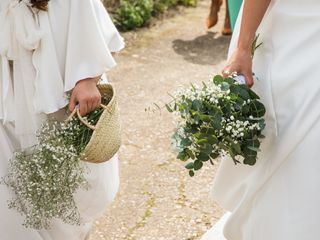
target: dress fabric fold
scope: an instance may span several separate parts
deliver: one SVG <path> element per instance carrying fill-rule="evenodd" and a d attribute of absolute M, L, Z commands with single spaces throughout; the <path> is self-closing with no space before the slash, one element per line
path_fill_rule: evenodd
<path fill-rule="evenodd" d="M 266 121 L 267 127 L 265 131 L 266 139 L 263 140 L 257 163 L 254 167 L 239 165 L 235 166 L 229 158 L 222 159 L 221 165 L 216 175 L 211 193 L 212 197 L 231 213 L 224 225 L 224 237 L 228 240 L 281 240 L 285 239 L 296 240 L 302 239 L 307 240 L 318 239 L 320 235 L 320 230 L 317 226 L 320 215 L 318 204 L 320 200 L 319 188 L 320 176 L 320 151 L 317 145 L 317 134 L 320 130 L 320 83 L 319 79 L 320 73 L 319 62 L 315 53 L 320 52 L 320 44 L 317 40 L 320 36 L 320 26 L 311 23 L 320 21 L 320 2 L 315 0 L 307 0 L 302 4 L 297 0 L 280 0 L 273 1 L 257 32 L 260 36 L 259 40 L 262 44 L 255 54 L 253 70 L 258 78 L 255 82 L 253 89 L 259 94 L 267 109 Z M 238 38 L 240 23 L 239 18 L 230 49 L 232 53 Z"/>
<path fill-rule="evenodd" d="M 109 16 L 99 0 L 57 0 L 49 2 L 49 12 L 34 10 L 27 1 L 14 0 L 10 1 L 4 0 L 0 5 L 0 33 L 1 77 L 2 90 L 0 102 L 0 117 L 5 123 L 15 121 L 16 131 L 23 138 L 29 138 L 39 126 L 39 121 L 34 120 L 44 118 L 40 115 L 56 112 L 68 104 L 66 93 L 72 89 L 79 80 L 104 74 L 116 64 L 110 51 L 120 51 L 124 46 L 123 40 L 114 26 Z M 24 141 L 24 148 L 35 143 Z M 8 71 L 9 61 L 12 61 L 11 71 Z M 13 94 L 13 91 L 19 93 L 19 97 Z"/>
<path fill-rule="evenodd" d="M 69 103 L 66 96 L 79 80 L 102 75 L 116 64 L 110 52 L 119 51 L 124 47 L 124 41 L 116 29 L 104 7 L 99 0 L 53 0 L 49 2 L 49 12 L 39 11 L 31 7 L 28 0 L 0 0 L 0 6 L 0 154 L 0 178 L 6 175 L 9 161 L 14 151 L 30 147 L 36 143 L 36 132 L 43 121 L 49 118 L 53 118 L 62 120 L 66 118 L 65 106 Z M 0 211 L 1 219 L 0 224 L 1 240 L 59 240 L 63 239 L 74 240 L 83 240 L 87 238 L 93 220 L 103 213 L 107 205 L 114 199 L 119 187 L 118 158 L 116 154 L 110 161 L 99 165 L 85 163 L 89 170 L 87 178 L 91 187 L 89 191 L 78 191 L 75 197 L 84 223 L 84 226 L 71 226 L 55 219 L 50 230 L 35 231 L 22 226 L 23 218 L 14 210 L 8 209 L 7 201 L 13 197 L 12 193 L 4 185 L 0 185 Z"/>

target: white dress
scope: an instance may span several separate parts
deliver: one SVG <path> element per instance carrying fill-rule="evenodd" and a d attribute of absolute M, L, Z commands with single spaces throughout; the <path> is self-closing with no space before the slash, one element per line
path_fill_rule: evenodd
<path fill-rule="evenodd" d="M 41 122 L 49 116 L 58 118 L 65 117 L 63 109 L 68 103 L 65 97 L 65 93 L 71 90 L 79 80 L 103 74 L 116 64 L 110 52 L 120 51 L 124 46 L 123 40 L 120 36 L 103 6 L 100 0 L 50 0 L 48 12 L 40 11 L 30 8 L 28 0 L 0 0 L 0 177 L 6 176 L 8 163 L 13 151 L 33 145 L 35 141 L 35 132 Z M 7 203 L 13 196 L 7 187 L 0 185 L 0 240 L 84 240 L 88 235 L 92 221 L 104 211 L 107 204 L 113 200 L 118 190 L 119 183 L 118 162 L 117 155 L 114 158 L 104 164 L 87 164 L 89 171 L 87 178 L 92 188 L 88 191 L 79 191 L 76 195 L 76 200 L 85 225 L 78 227 L 65 224 L 58 220 L 54 220 L 51 229 L 39 231 L 28 229 L 22 226 L 23 218 L 13 210 L 8 209 Z"/>
<path fill-rule="evenodd" d="M 320 62 L 318 58 L 320 51 L 320 0 L 277 0 L 272 2 L 270 7 L 258 31 L 262 45 L 256 52 L 253 69 L 260 80 L 255 82 L 254 89 L 261 97 L 267 108 L 267 114 L 266 118 L 267 126 L 265 134 L 268 137 L 264 140 L 257 165 L 253 167 L 241 165 L 235 166 L 230 159 L 223 159 L 214 181 L 212 192 L 212 197 L 231 213 L 219 222 L 219 226 L 214 227 L 204 236 L 202 240 L 311 240 L 320 239 L 319 221 L 320 217 L 320 150 L 319 146 L 320 120 Z M 238 38 L 240 22 L 231 43 L 231 53 Z M 223 228 L 223 235 L 219 234 L 219 228 Z"/>

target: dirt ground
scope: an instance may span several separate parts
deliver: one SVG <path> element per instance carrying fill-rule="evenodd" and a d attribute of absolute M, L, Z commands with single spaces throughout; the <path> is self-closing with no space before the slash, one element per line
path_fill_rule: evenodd
<path fill-rule="evenodd" d="M 96 221 L 90 240 L 194 240 L 199 239 L 205 231 L 211 227 L 222 214 L 222 210 L 209 197 L 210 186 L 217 167 L 209 166 L 197 173 L 194 178 L 190 178 L 182 163 L 175 159 L 175 155 L 171 152 L 170 137 L 173 132 L 174 124 L 170 115 L 165 110 L 154 113 L 144 111 L 155 103 L 169 102 L 170 98 L 167 93 L 172 93 L 180 86 L 209 79 L 213 74 L 220 72 L 226 57 L 230 37 L 221 36 L 219 32 L 224 19 L 222 10 L 220 24 L 210 31 L 206 31 L 204 22 L 208 12 L 210 0 L 200 2 L 198 8 L 189 8 L 181 10 L 175 16 L 168 19 L 162 20 L 152 27 L 129 33 L 123 34 L 129 43 L 126 49 L 116 56 L 118 66 L 110 72 L 109 76 L 111 81 L 115 84 L 119 97 L 123 129 L 123 144 L 120 153 L 121 187 L 116 199 L 101 218 Z"/>

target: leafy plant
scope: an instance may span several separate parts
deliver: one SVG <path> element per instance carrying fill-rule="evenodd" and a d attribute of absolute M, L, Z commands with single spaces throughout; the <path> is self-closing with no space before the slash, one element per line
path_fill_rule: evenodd
<path fill-rule="evenodd" d="M 122 0 L 119 7 L 116 11 L 115 15 L 116 25 L 122 29 L 125 30 L 131 30 L 135 28 L 143 26 L 151 17 L 153 9 L 153 0 Z"/>
<path fill-rule="evenodd" d="M 231 78 L 227 78 L 217 75 L 209 83 L 203 83 L 202 87 L 194 85 L 187 89 L 183 89 L 178 92 L 171 103 L 166 105 L 168 111 L 175 114 L 178 118 L 176 133 L 173 136 L 173 143 L 174 147 L 178 153 L 177 158 L 183 161 L 189 161 L 186 167 L 189 171 L 190 176 L 194 175 L 196 171 L 200 170 L 205 162 L 210 162 L 214 164 L 213 160 L 226 155 L 231 157 L 235 164 L 241 163 L 249 165 L 253 165 L 256 163 L 260 145 L 260 141 L 263 137 L 262 132 L 265 127 L 265 121 L 263 117 L 266 111 L 264 106 L 259 100 L 259 96 L 244 84 L 240 84 Z"/>
<path fill-rule="evenodd" d="M 198 1 L 199 0 L 180 0 L 180 2 L 179 0 L 180 4 L 187 6 L 193 6 L 193 7 L 197 5 Z"/>
<path fill-rule="evenodd" d="M 192 6 L 196 6 L 198 0 L 120 0 L 120 4 L 115 12 L 114 16 L 115 22 L 118 27 L 123 30 L 131 30 L 140 27 L 144 26 L 152 16 L 156 16 L 163 13 L 168 10 L 168 9 L 177 5 Z"/>
<path fill-rule="evenodd" d="M 156 15 L 163 13 L 169 9 L 171 7 L 177 5 L 178 1 L 179 0 L 154 0 L 154 5 L 153 14 Z"/>

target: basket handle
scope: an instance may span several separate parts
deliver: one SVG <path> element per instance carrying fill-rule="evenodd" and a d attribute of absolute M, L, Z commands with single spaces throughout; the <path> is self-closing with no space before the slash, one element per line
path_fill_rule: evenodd
<path fill-rule="evenodd" d="M 76 106 L 75 108 L 68 118 L 67 118 L 66 122 L 68 122 L 77 114 L 78 119 L 87 127 L 91 129 L 92 130 L 96 130 L 96 127 L 92 125 L 87 121 L 80 115 L 80 111 L 79 106 Z M 108 107 L 102 104 L 100 104 L 100 107 L 105 109 Z"/>

